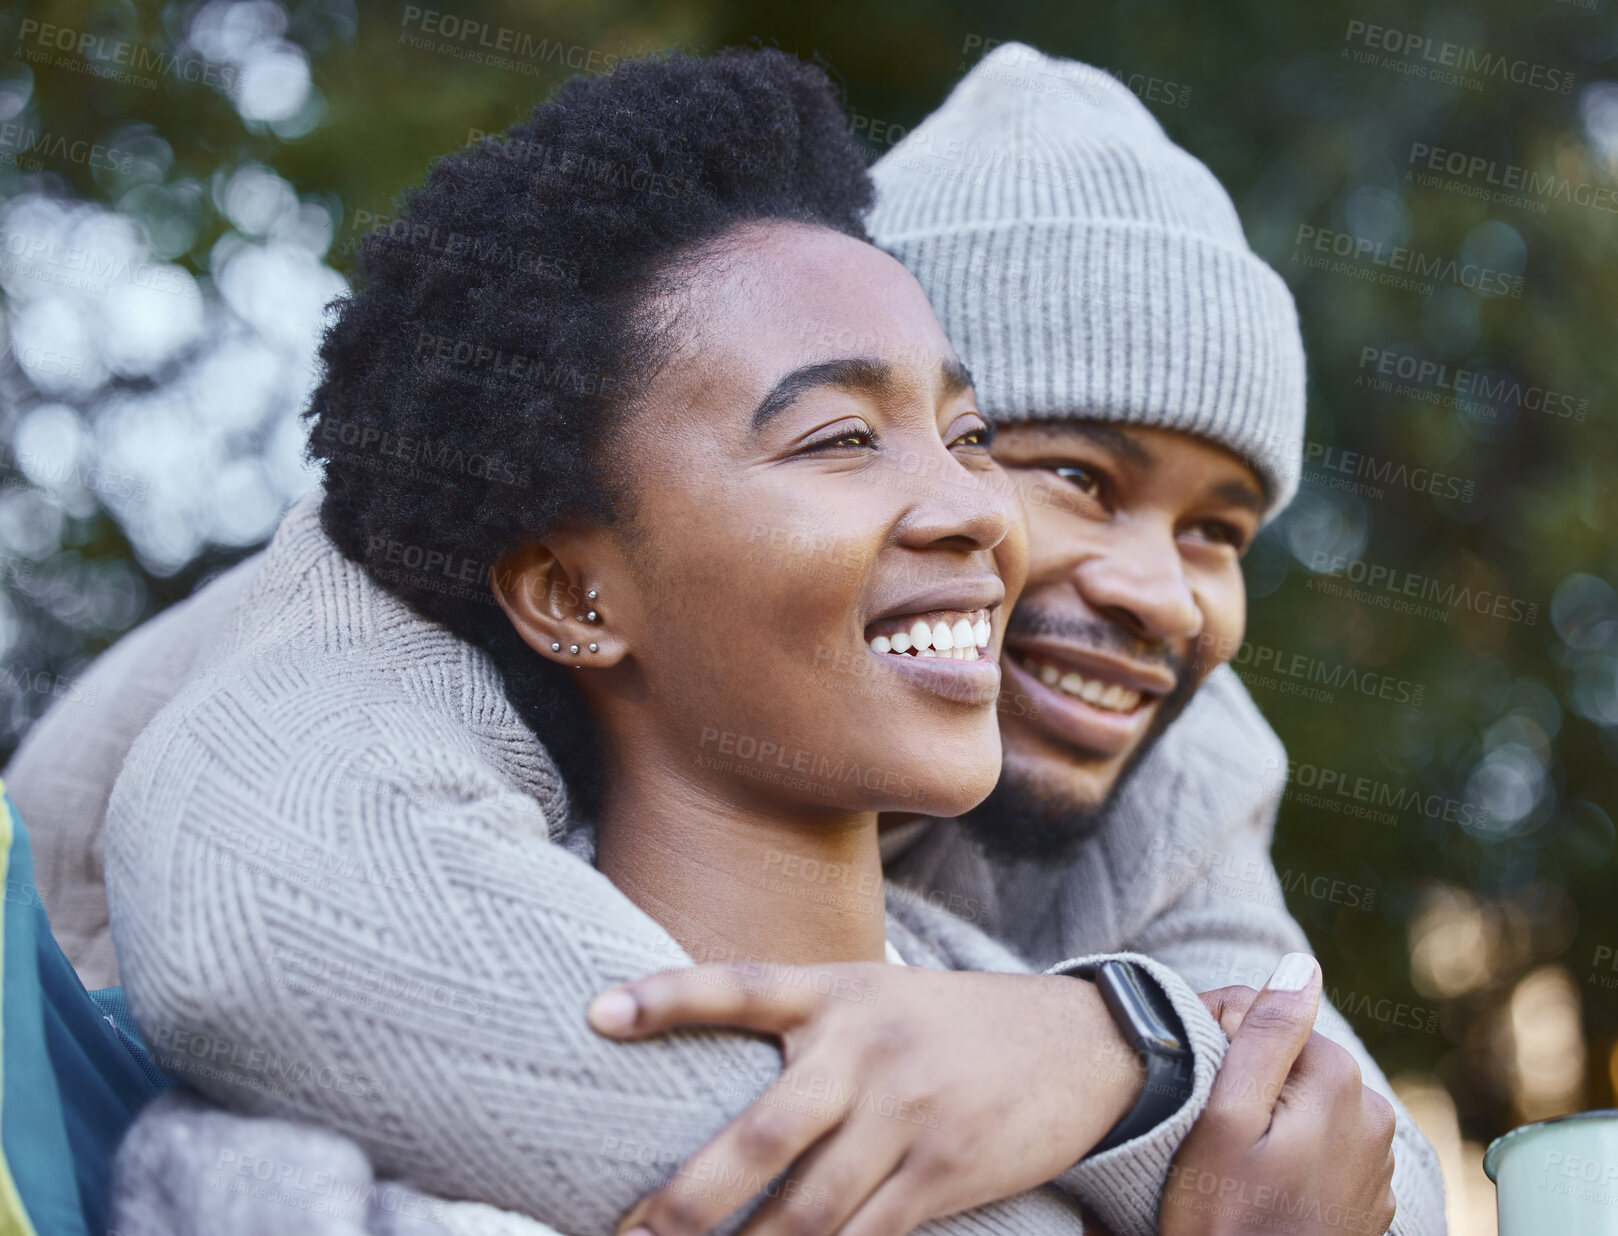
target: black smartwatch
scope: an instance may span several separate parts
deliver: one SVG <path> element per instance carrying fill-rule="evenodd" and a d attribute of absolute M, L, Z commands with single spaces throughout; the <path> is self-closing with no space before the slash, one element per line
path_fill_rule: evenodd
<path fill-rule="evenodd" d="M 1194 1054 L 1187 1043 L 1183 1024 L 1155 980 L 1134 962 L 1110 960 L 1103 963 L 1078 967 L 1066 973 L 1093 981 L 1125 1041 L 1142 1055 L 1146 1072 L 1145 1088 L 1135 1106 L 1124 1115 L 1090 1154 L 1104 1153 L 1151 1130 L 1181 1107 L 1192 1092 L 1194 1081 Z"/>

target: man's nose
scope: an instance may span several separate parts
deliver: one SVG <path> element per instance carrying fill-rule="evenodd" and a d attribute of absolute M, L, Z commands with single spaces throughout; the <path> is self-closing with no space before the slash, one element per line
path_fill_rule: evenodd
<path fill-rule="evenodd" d="M 1088 556 L 1074 568 L 1075 582 L 1082 597 L 1091 608 L 1113 619 L 1142 641 L 1161 642 L 1194 638 L 1202 632 L 1203 616 L 1172 535 L 1144 530 L 1111 542 L 1102 552 Z"/>

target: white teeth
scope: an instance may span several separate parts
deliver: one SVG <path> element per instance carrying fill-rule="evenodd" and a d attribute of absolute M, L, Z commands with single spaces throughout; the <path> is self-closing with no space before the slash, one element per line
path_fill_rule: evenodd
<path fill-rule="evenodd" d="M 1022 666 L 1048 686 L 1056 687 L 1065 693 L 1082 699 L 1100 709 L 1122 713 L 1132 712 L 1139 706 L 1143 698 L 1140 692 L 1120 686 L 1087 679 L 1072 670 L 1064 673 L 1047 663 L 1036 661 L 1030 657 L 1022 657 Z"/>
<path fill-rule="evenodd" d="M 968 615 L 957 616 L 952 622 L 945 617 L 932 621 L 918 617 L 908 630 L 882 633 L 869 639 L 867 643 L 873 652 L 939 657 L 952 660 L 974 661 L 982 659 L 978 649 L 987 647 L 992 631 L 986 616 L 975 621 Z"/>

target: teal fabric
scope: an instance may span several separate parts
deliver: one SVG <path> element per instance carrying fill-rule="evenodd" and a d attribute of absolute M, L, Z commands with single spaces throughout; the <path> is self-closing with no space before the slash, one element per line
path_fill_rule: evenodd
<path fill-rule="evenodd" d="M 13 809 L 4 921 L 3 1093 L 0 1097 L 0 1148 L 37 1236 L 85 1236 L 106 1231 L 112 1159 L 119 1141 L 141 1107 L 168 1084 L 139 1047 L 139 1055 L 82 985 L 55 941 L 33 882 L 33 863 L 26 830 Z"/>
<path fill-rule="evenodd" d="M 3 1048 L 3 1092 L 0 1096 L 0 1146 L 26 1212 L 39 1236 L 89 1236 L 62 1103 L 47 1043 L 46 993 L 39 972 L 39 928 L 44 913 L 33 880 L 31 849 L 22 823 L 13 810 L 11 842 L 7 866 L 4 935 Z"/>
<path fill-rule="evenodd" d="M 146 1078 L 159 1090 L 170 1088 L 177 1083 L 164 1074 L 152 1058 L 129 1009 L 122 986 L 93 990 L 88 995 L 97 1005 L 104 1019 L 110 1023 Z"/>

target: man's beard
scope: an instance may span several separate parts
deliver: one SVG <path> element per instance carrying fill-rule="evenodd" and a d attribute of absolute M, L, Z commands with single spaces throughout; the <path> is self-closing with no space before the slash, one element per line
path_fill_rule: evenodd
<path fill-rule="evenodd" d="M 1202 678 L 1185 660 L 1163 649 L 1143 656 L 1142 644 L 1110 623 L 1065 617 L 1015 608 L 1008 623 L 1007 635 L 1053 635 L 1102 650 L 1123 653 L 1136 662 L 1154 660 L 1175 672 L 1176 687 L 1159 701 L 1150 725 L 1100 804 L 1077 803 L 1064 783 L 1052 784 L 1034 776 L 1019 776 L 1014 764 L 1004 766 L 998 783 L 983 802 L 959 818 L 964 832 L 991 862 L 1003 864 L 1064 862 L 1105 823 L 1107 812 L 1170 724 L 1184 711 Z"/>

